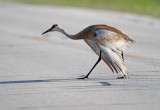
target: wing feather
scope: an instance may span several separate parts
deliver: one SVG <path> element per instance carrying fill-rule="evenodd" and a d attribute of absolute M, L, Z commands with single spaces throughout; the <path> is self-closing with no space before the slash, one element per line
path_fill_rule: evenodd
<path fill-rule="evenodd" d="M 96 26 L 96 30 L 106 30 L 106 31 L 115 33 L 123 36 L 124 39 L 133 43 L 135 42 L 133 39 L 128 36 L 118 29 L 114 27 L 107 25 L 96 25 L 95 28 Z"/>
<path fill-rule="evenodd" d="M 124 35 L 115 33 L 116 32 L 112 32 L 102 29 L 97 29 L 95 32 L 96 37 L 101 43 L 102 44 L 106 46 L 116 53 L 122 58 L 122 54 L 121 56 L 122 52 L 123 52 L 129 47 L 129 43 L 130 41 L 125 39 Z"/>
<path fill-rule="evenodd" d="M 114 70 L 115 71 L 118 73 L 119 72 L 123 74 L 121 75 L 127 76 L 128 71 L 123 62 L 122 58 L 108 46 L 104 45 L 102 45 L 104 44 L 100 42 L 99 39 L 95 38 L 94 40 L 95 44 L 97 47 L 102 53 L 102 54 L 104 57 L 109 63 L 109 64 Z"/>

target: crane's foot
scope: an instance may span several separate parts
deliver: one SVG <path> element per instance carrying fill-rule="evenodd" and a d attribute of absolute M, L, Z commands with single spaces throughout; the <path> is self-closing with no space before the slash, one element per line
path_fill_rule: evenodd
<path fill-rule="evenodd" d="M 78 79 L 87 79 L 88 77 L 89 76 L 82 77 L 84 76 L 77 78 Z"/>
<path fill-rule="evenodd" d="M 116 78 L 119 79 L 125 79 L 130 78 L 126 75 L 119 77 Z"/>
<path fill-rule="evenodd" d="M 121 76 L 123 77 L 117 77 L 117 79 L 125 79 L 125 77 Z"/>

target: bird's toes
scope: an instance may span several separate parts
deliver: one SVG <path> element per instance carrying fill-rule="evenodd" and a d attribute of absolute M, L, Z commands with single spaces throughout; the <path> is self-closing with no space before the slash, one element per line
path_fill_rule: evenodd
<path fill-rule="evenodd" d="M 83 75 L 80 77 L 76 79 L 87 79 L 89 77 L 87 76 L 83 76 Z"/>
<path fill-rule="evenodd" d="M 86 79 L 83 77 L 79 78 L 76 79 Z"/>
<path fill-rule="evenodd" d="M 117 77 L 117 79 L 123 79 L 130 78 L 128 76 L 124 75 L 125 76 Z"/>

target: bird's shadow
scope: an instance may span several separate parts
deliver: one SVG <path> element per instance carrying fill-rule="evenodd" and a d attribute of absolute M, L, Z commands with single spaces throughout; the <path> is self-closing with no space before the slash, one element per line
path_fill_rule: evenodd
<path fill-rule="evenodd" d="M 41 83 L 54 82 L 59 82 L 72 81 L 76 80 L 76 78 L 59 78 L 55 79 L 42 79 L 28 80 L 22 80 L 8 81 L 0 81 L 0 85 L 3 84 L 21 84 L 34 83 Z"/>
<path fill-rule="evenodd" d="M 95 78 L 90 78 L 84 79 L 70 78 L 53 78 L 55 79 L 51 78 L 53 79 L 41 79 L 27 80 L 19 80 L 5 81 L 0 81 L 0 85 L 4 85 L 19 84 L 31 84 L 35 83 L 34 84 L 42 83 L 46 83 L 61 82 L 65 82 L 80 81 L 91 81 L 95 80 L 96 81 L 101 79 L 97 78 L 99 79 Z M 100 86 L 110 86 L 112 85 L 108 82 L 97 82 L 102 85 Z"/>

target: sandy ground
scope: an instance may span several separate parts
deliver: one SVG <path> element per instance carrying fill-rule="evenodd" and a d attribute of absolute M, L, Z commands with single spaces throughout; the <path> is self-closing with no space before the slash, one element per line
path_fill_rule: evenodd
<path fill-rule="evenodd" d="M 0 110 L 19 110 L 23 109 L 28 110 L 154 110 L 160 110 L 160 32 L 160 20 L 154 18 L 143 16 L 134 15 L 126 13 L 119 13 L 107 11 L 97 10 L 82 9 L 63 7 L 40 6 L 16 4 L 0 4 Z M 105 63 L 101 62 L 92 73 L 89 79 L 81 80 L 75 79 L 80 76 L 87 74 L 90 69 L 98 58 L 86 44 L 82 40 L 78 41 L 71 40 L 59 33 L 49 33 L 44 37 L 40 34 L 55 23 L 60 25 L 69 33 L 74 34 L 85 28 L 86 26 L 94 24 L 106 24 L 114 26 L 122 30 L 127 34 L 133 37 L 137 42 L 128 49 L 125 56 L 125 63 L 129 70 L 129 79 L 116 79 L 117 75 L 112 73 L 106 65 Z"/>

